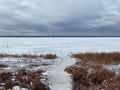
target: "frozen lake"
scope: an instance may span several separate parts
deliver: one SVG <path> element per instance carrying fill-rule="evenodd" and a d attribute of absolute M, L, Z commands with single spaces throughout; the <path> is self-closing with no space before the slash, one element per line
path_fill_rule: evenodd
<path fill-rule="evenodd" d="M 117 37 L 113 38 L 114 37 L 109 38 L 105 38 L 101 37 L 96 38 L 92 37 L 94 38 L 58 38 L 52 37 L 54 38 L 0 38 L 0 52 L 3 53 L 32 53 L 36 54 L 47 53 L 55 53 L 60 55 L 69 54 L 72 52 L 101 52 L 106 51 L 104 52 L 115 51 L 120 51 L 120 38 Z"/>
<path fill-rule="evenodd" d="M 117 37 L 113 38 L 105 38 L 101 37 L 97 38 L 57 38 L 53 37 L 55 38 L 0 38 L 0 53 L 18 54 L 25 53 L 39 54 L 52 53 L 56 53 L 59 58 L 57 59 L 57 63 L 47 70 L 48 82 L 51 87 L 51 90 L 71 90 L 71 84 L 72 80 L 70 76 L 65 72 L 64 71 L 65 68 L 69 66 L 74 64 L 76 62 L 75 59 L 71 58 L 70 58 L 69 54 L 73 53 L 82 52 L 110 52 L 114 51 L 119 52 L 120 50 L 120 38 Z M 118 70 L 119 73 L 119 66 L 117 66 Z M 20 66 L 19 64 L 18 66 Z M 18 88 L 17 90 L 19 90 Z M 24 67 L 24 64 L 23 65 Z"/>

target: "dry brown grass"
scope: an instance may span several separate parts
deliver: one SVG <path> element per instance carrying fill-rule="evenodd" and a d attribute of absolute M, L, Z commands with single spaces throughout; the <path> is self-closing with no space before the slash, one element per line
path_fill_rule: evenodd
<path fill-rule="evenodd" d="M 77 63 L 76 61 L 75 65 L 71 66 L 66 68 L 65 71 L 66 71 L 71 74 L 72 74 L 73 83 L 72 81 L 73 88 L 71 89 L 76 90 L 120 90 L 120 75 L 116 75 L 116 74 L 103 67 L 102 64 L 119 64 L 120 62 L 120 54 L 119 52 L 105 53 L 95 53 L 87 52 L 89 53 L 84 53 L 72 54 L 72 57 L 77 59 Z"/>
<path fill-rule="evenodd" d="M 52 64 L 31 64 L 28 66 L 33 67 L 44 66 L 48 66 Z"/>
<path fill-rule="evenodd" d="M 72 85 L 73 83 L 73 90 L 77 90 L 76 88 L 79 88 L 78 90 L 81 89 L 80 87 L 82 86 L 83 88 L 84 84 L 85 86 L 89 86 L 89 79 L 87 77 L 88 73 L 86 68 L 81 68 L 83 67 L 79 68 L 75 66 L 71 66 L 73 67 L 69 67 L 65 69 L 65 71 L 71 74 L 72 74 L 73 81 Z"/>
<path fill-rule="evenodd" d="M 47 90 L 46 86 L 38 80 L 37 79 L 34 83 L 33 81 L 32 90 Z"/>
<path fill-rule="evenodd" d="M 15 83 L 11 80 L 7 80 L 5 83 L 5 87 L 4 85 L 5 89 L 5 90 L 12 89 L 15 85 Z"/>
<path fill-rule="evenodd" d="M 116 52 L 106 53 L 100 52 L 102 53 L 96 53 L 86 52 L 88 53 L 84 53 L 72 54 L 72 57 L 79 59 L 80 59 L 85 62 L 91 62 L 89 61 L 101 64 L 119 64 L 120 62 L 120 52 Z"/>
<path fill-rule="evenodd" d="M 115 77 L 110 80 L 102 82 L 101 87 L 102 89 L 111 90 L 120 90 L 120 76 L 117 76 Z"/>
<path fill-rule="evenodd" d="M 38 55 L 26 54 L 18 55 L 20 54 L 12 54 L 0 53 L 0 58 L 12 57 L 15 58 L 38 58 L 39 56 Z"/>
<path fill-rule="evenodd" d="M 106 69 L 101 66 L 97 66 L 93 67 L 93 70 L 90 76 L 88 77 L 91 79 L 91 83 L 95 84 L 99 84 L 98 85 L 102 83 L 104 80 L 108 80 L 112 79 L 115 75 L 114 73 Z"/>
<path fill-rule="evenodd" d="M 43 54 L 45 55 L 40 55 L 42 58 L 47 59 L 56 59 L 57 57 L 57 55 L 55 54 Z"/>
<path fill-rule="evenodd" d="M 72 90 L 103 90 L 101 89 L 108 90 L 120 90 L 120 86 L 119 85 L 120 81 L 120 77 L 118 74 L 118 76 L 116 75 L 112 72 L 99 65 L 96 65 L 90 68 L 83 66 L 85 67 L 75 65 L 73 66 L 68 67 L 64 70 L 66 71 L 71 74 L 72 74 L 72 78 L 73 80 L 72 84 L 73 86 Z M 91 73 L 88 72 L 89 69 L 91 69 Z M 113 89 L 113 87 L 115 88 L 117 89 Z M 112 83 L 111 81 L 112 79 Z"/>
<path fill-rule="evenodd" d="M 1 65 L 0 63 L 0 68 L 4 68 L 9 66 L 2 64 Z"/>
<path fill-rule="evenodd" d="M 45 72 L 41 70 L 35 71 L 29 72 L 31 71 L 27 71 L 24 69 L 22 69 L 17 72 L 18 73 L 12 74 L 11 72 L 7 73 L 1 73 L 0 75 L 0 79 L 2 83 L 6 83 L 5 84 L 4 86 L 5 90 L 12 89 L 13 86 L 17 86 L 16 85 L 21 87 L 22 88 L 27 88 L 29 90 L 49 90 L 49 87 L 42 83 L 41 80 L 42 79 L 43 79 L 42 73 Z M 16 80 L 12 80 L 12 77 L 16 78 L 14 79 Z"/>
<path fill-rule="evenodd" d="M 15 54 L 9 54 L 3 53 L 5 54 L 1 53 L 0 54 L 0 58 L 12 57 L 13 58 L 23 58 L 34 59 L 38 58 L 51 59 L 56 59 L 57 57 L 57 55 L 55 54 L 44 54 L 40 55 L 28 54 L 21 54 L 23 55 Z"/>
<path fill-rule="evenodd" d="M 11 79 L 12 75 L 12 73 L 11 72 L 7 72 L 7 73 L 4 72 L 0 74 L 0 79 L 1 83 L 7 82 L 6 81 Z"/>
<path fill-rule="evenodd" d="M 36 67 L 41 65 L 39 64 L 31 64 L 28 66 L 33 66 Z"/>

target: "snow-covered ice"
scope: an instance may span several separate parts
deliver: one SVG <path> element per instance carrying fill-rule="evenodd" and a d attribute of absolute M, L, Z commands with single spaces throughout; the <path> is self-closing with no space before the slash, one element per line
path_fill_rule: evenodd
<path fill-rule="evenodd" d="M 106 36 L 106 38 L 102 37 L 96 38 L 58 38 L 52 37 L 54 38 L 0 38 L 0 52 L 5 53 L 29 53 L 38 54 L 43 53 L 41 54 L 46 53 L 56 53 L 60 55 L 65 55 L 70 53 L 71 52 L 84 52 L 88 51 L 92 52 L 105 51 L 105 52 L 112 51 L 120 51 L 120 38 L 116 37 L 107 38 Z"/>
<path fill-rule="evenodd" d="M 14 90 L 29 90 L 25 88 L 20 88 L 19 86 L 15 86 L 11 89 Z"/>
<path fill-rule="evenodd" d="M 75 63 L 75 59 L 69 57 L 69 56 L 71 53 L 84 52 L 107 52 L 116 51 L 120 51 L 120 38 L 116 37 L 106 38 L 102 37 L 96 38 L 58 38 L 52 37 L 54 38 L 0 38 L 0 53 L 18 54 L 27 53 L 38 54 L 55 53 L 59 58 L 55 61 L 58 61 L 56 64 L 49 68 L 46 74 L 48 74 L 48 81 L 50 85 L 52 90 L 71 90 L 71 80 L 70 75 L 65 72 L 64 71 L 65 67 L 69 66 Z M 9 62 L 9 59 L 3 59 L 7 62 L 8 60 Z M 24 65 L 20 65 L 20 67 L 24 67 Z M 118 65 L 117 68 L 120 68 L 120 65 Z M 15 62 L 17 61 L 15 60 L 14 60 Z M 18 88 L 17 86 L 16 88 Z"/>
<path fill-rule="evenodd" d="M 69 75 L 63 70 L 68 66 L 73 65 L 75 63 L 75 59 L 68 57 L 64 57 L 62 58 L 61 59 L 61 63 L 58 65 L 56 65 L 49 69 L 48 74 L 48 80 L 50 87 L 51 85 L 51 90 L 71 90 L 71 86 L 72 88 L 71 84 L 72 80 L 71 81 L 70 75 Z"/>

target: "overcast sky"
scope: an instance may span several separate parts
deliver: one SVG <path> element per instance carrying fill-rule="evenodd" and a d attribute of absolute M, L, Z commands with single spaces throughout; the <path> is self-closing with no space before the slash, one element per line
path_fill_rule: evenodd
<path fill-rule="evenodd" d="M 120 0 L 0 0 L 0 36 L 120 36 Z"/>

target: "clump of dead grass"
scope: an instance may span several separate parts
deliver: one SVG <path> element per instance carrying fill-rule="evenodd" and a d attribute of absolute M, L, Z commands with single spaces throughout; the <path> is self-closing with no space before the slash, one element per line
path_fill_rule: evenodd
<path fill-rule="evenodd" d="M 115 76 L 115 77 L 107 81 L 102 82 L 101 87 L 102 89 L 111 90 L 120 90 L 120 76 Z"/>
<path fill-rule="evenodd" d="M 36 67 L 41 65 L 38 64 L 31 64 L 28 66 L 33 66 Z"/>
<path fill-rule="evenodd" d="M 114 88 L 119 88 L 119 89 L 116 90 L 119 90 L 120 89 L 118 84 L 119 82 L 120 84 L 120 79 L 115 79 L 118 78 L 120 77 L 120 76 L 106 69 L 100 65 L 90 66 L 91 67 L 83 66 L 85 67 L 74 65 L 69 67 L 68 67 L 64 70 L 67 72 L 71 74 L 72 76 L 73 81 L 72 83 L 73 87 L 72 90 L 98 90 L 96 89 L 100 90 L 103 89 L 107 90 L 111 90 L 113 89 L 109 89 L 109 85 L 116 87 Z M 89 69 L 91 69 L 91 72 L 89 72 Z M 117 80 L 116 82 L 114 81 Z M 111 81 L 112 79 L 112 83 Z"/>
<path fill-rule="evenodd" d="M 2 64 L 1 65 L 0 63 L 0 68 L 4 68 L 9 66 Z"/>
<path fill-rule="evenodd" d="M 32 90 L 47 90 L 46 86 L 42 83 L 39 81 L 37 80 L 33 82 L 32 86 Z"/>
<path fill-rule="evenodd" d="M 45 71 L 41 70 L 35 71 L 30 72 L 32 71 L 28 71 L 24 69 L 21 69 L 19 70 L 15 73 L 14 74 L 10 72 L 6 73 L 4 73 L 4 72 L 0 74 L 0 78 L 1 82 L 0 80 L 1 83 L 5 83 L 4 88 L 5 90 L 12 89 L 15 85 L 16 87 L 16 85 L 21 87 L 22 88 L 26 88 L 30 90 L 49 90 L 49 87 L 42 83 L 41 80 L 42 79 L 43 79 L 42 73 Z M 14 80 L 11 79 L 14 77 Z"/>
<path fill-rule="evenodd" d="M 90 76 L 88 77 L 91 79 L 91 83 L 98 85 L 100 84 L 105 80 L 109 80 L 115 76 L 116 75 L 112 72 L 99 65 L 96 66 L 95 67 L 94 65 L 93 70 Z"/>
<path fill-rule="evenodd" d="M 104 53 L 100 52 L 102 53 L 96 53 L 86 52 L 88 53 L 84 53 L 72 54 L 72 57 L 77 59 L 77 63 L 76 61 L 75 65 L 71 66 L 66 68 L 65 71 L 66 71 L 72 75 L 73 83 L 72 81 L 73 88 L 71 89 L 76 90 L 103 90 L 101 89 L 108 90 L 116 90 L 114 89 L 119 90 L 120 88 L 119 84 L 120 82 L 120 75 L 116 75 L 114 72 L 110 71 L 102 66 L 104 64 L 119 64 L 120 62 L 120 53 L 118 52 Z"/>
<path fill-rule="evenodd" d="M 7 72 L 7 73 L 4 72 L 0 74 L 0 82 L 2 83 L 6 82 L 6 81 L 11 79 L 12 75 L 12 73 L 11 72 Z"/>
<path fill-rule="evenodd" d="M 42 55 L 39 55 L 45 59 L 56 59 L 57 57 L 57 55 L 55 54 L 46 54 Z"/>
<path fill-rule="evenodd" d="M 103 52 L 99 53 L 95 53 L 87 52 L 88 53 L 84 53 L 72 54 L 72 57 L 75 58 L 79 59 L 85 62 L 93 62 L 101 64 L 116 64 L 120 63 L 120 53 L 118 52 L 105 53 Z"/>
<path fill-rule="evenodd" d="M 5 83 L 5 87 L 4 85 L 5 89 L 5 90 L 12 89 L 15 85 L 15 83 L 11 80 L 7 80 Z"/>

